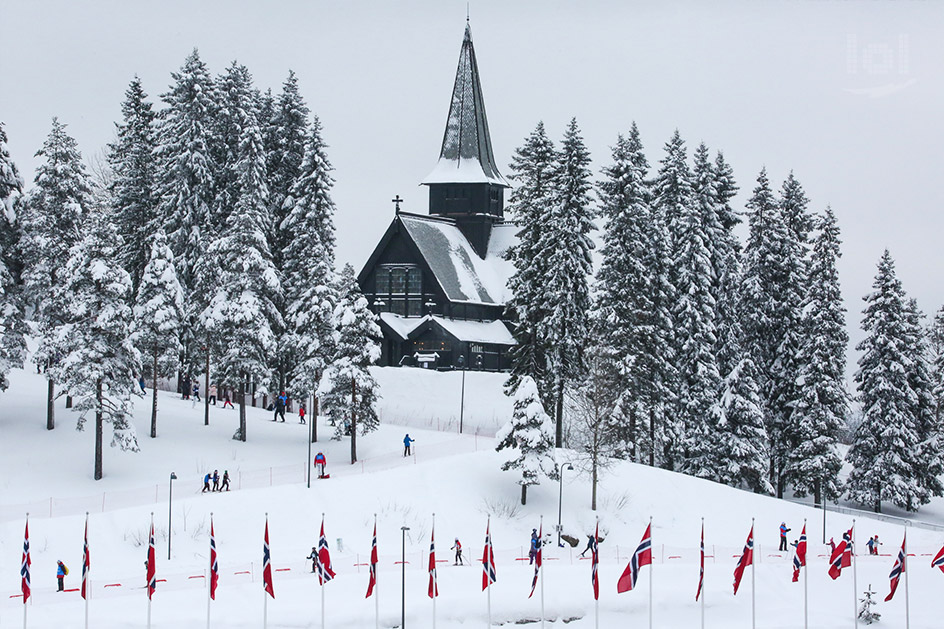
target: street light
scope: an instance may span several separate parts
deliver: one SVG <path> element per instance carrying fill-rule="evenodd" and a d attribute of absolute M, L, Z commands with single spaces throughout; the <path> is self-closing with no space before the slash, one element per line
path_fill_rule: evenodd
<path fill-rule="evenodd" d="M 401 568 L 401 583 L 402 587 L 401 596 L 401 622 L 400 629 L 404 629 L 405 625 L 405 564 L 406 566 L 405 557 L 405 535 L 406 531 L 410 530 L 408 526 L 401 527 L 402 535 L 402 545 Z"/>
<path fill-rule="evenodd" d="M 561 468 L 559 482 L 560 485 L 559 490 L 559 515 L 557 528 L 558 532 L 558 547 L 562 547 L 561 540 L 562 526 L 561 522 L 562 512 L 562 492 L 563 470 L 573 471 L 573 467 L 571 463 L 567 462 Z"/>
<path fill-rule="evenodd" d="M 462 434 L 463 429 L 464 407 L 465 360 L 464 355 L 460 354 L 457 361 L 458 365 L 462 372 L 461 398 L 460 407 L 460 412 L 459 433 Z"/>
<path fill-rule="evenodd" d="M 168 524 L 168 562 L 171 558 L 171 550 L 172 528 L 171 529 L 172 521 L 172 492 L 173 480 L 178 479 L 175 473 L 171 471 L 169 479 L 169 501 Z"/>

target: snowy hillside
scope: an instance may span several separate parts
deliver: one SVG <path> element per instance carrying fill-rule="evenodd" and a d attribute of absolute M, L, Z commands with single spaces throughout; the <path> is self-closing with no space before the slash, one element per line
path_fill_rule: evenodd
<path fill-rule="evenodd" d="M 348 628 L 374 626 L 374 602 L 364 599 L 374 513 L 378 524 L 380 625 L 400 625 L 400 528 L 406 525 L 406 622 L 413 627 L 432 627 L 433 606 L 426 594 L 430 527 L 435 511 L 439 584 L 436 626 L 447 629 L 486 624 L 486 596 L 480 588 L 482 543 L 489 514 L 499 577 L 491 593 L 494 625 L 540 619 L 539 596 L 528 599 L 533 572 L 526 559 L 529 534 L 544 515 L 544 532 L 552 532 L 557 519 L 558 484 L 547 480 L 530 490 L 528 506 L 520 507 L 514 474 L 502 472 L 492 438 L 468 433 L 489 432 L 511 405 L 500 393 L 501 375 L 469 373 L 466 382 L 466 435 L 457 435 L 458 375 L 380 369 L 382 429 L 358 441 L 359 464 L 349 465 L 349 442 L 321 441 L 313 447 L 326 453 L 331 479 L 306 481 L 307 429 L 290 416 L 286 424 L 270 422 L 270 413 L 250 408 L 247 444 L 235 442 L 236 411 L 212 408 L 209 428 L 203 425 L 202 408 L 162 392 L 157 439 L 147 438 L 149 405 L 138 402 L 135 419 L 142 452 L 134 454 L 106 448 L 103 481 L 92 481 L 92 434 L 74 431 L 74 416 L 60 404 L 54 432 L 44 426 L 44 380 L 33 372 L 13 371 L 0 410 L 0 627 L 22 626 L 22 604 L 17 597 L 25 510 L 30 510 L 33 594 L 29 608 L 30 627 L 82 627 L 83 603 L 76 590 L 56 594 L 55 569 L 59 558 L 70 567 L 66 590 L 79 587 L 84 513 L 88 509 L 91 558 L 91 627 L 144 627 L 147 607 L 144 566 L 150 512 L 156 517 L 158 588 L 153 600 L 153 627 L 205 627 L 209 518 L 213 512 L 221 576 L 211 621 L 217 627 L 259 627 L 263 620 L 261 569 L 263 527 L 268 513 L 276 598 L 267 604 L 270 627 L 320 627 L 320 601 L 317 582 L 305 558 L 316 543 L 322 514 L 338 578 L 326 586 L 326 627 Z M 786 520 L 794 540 L 806 517 L 810 544 L 810 626 L 825 628 L 851 624 L 853 585 L 849 569 L 835 583 L 826 576 L 821 511 L 648 467 L 623 463 L 614 466 L 602 479 L 599 513 L 589 511 L 590 486 L 579 472 L 564 472 L 562 520 L 565 532 L 584 541 L 600 515 L 600 627 L 637 626 L 647 620 L 648 567 L 634 592 L 616 595 L 616 580 L 652 516 L 654 627 L 698 627 L 699 607 L 693 600 L 698 577 L 698 534 L 704 516 L 706 534 L 706 627 L 750 627 L 750 581 L 744 582 L 736 598 L 731 590 L 733 568 L 755 517 L 757 622 L 758 627 L 803 627 L 803 586 L 791 583 L 791 556 L 777 551 L 777 525 Z M 546 617 L 551 627 L 594 627 L 589 560 L 579 558 L 581 547 L 559 549 L 552 544 L 545 548 Z M 909 531 L 911 627 L 940 627 L 935 597 L 944 583 L 944 576 L 928 566 L 944 535 L 915 528 Z M 857 537 L 863 550 L 866 536 L 880 535 L 882 556 L 858 558 L 858 591 L 871 584 L 883 599 L 902 530 L 892 524 L 858 519 Z M 233 492 L 201 495 L 203 473 L 227 469 L 233 477 Z M 883 626 L 904 627 L 904 591 L 890 603 L 879 603 Z M 826 536 L 839 539 L 852 518 L 829 513 Z M 168 562 L 168 478 L 175 471 L 171 558 Z M 449 547 L 460 537 L 469 567 L 453 567 Z M 416 439 L 415 456 L 403 458 L 401 441 L 406 430 Z M 574 453 L 564 450 L 557 460 L 578 462 Z"/>

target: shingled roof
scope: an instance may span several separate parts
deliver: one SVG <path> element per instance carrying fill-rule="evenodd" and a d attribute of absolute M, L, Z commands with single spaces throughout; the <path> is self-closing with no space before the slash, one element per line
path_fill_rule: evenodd
<path fill-rule="evenodd" d="M 433 171 L 423 180 L 422 184 L 459 183 L 487 183 L 510 187 L 497 168 L 493 154 L 482 92 L 470 28 L 467 24 L 460 54 L 452 98 L 439 160 Z"/>

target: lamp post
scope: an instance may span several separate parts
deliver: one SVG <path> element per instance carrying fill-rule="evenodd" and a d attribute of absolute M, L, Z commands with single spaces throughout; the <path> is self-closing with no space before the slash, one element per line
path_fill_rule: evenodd
<path fill-rule="evenodd" d="M 401 622 L 400 629 L 405 629 L 405 546 L 405 535 L 406 531 L 410 530 L 409 527 L 404 526 L 400 528 L 402 532 L 401 561 Z"/>
<path fill-rule="evenodd" d="M 463 430 L 464 408 L 465 361 L 464 355 L 460 354 L 457 361 L 458 365 L 462 372 L 461 397 L 460 408 L 459 434 L 462 434 Z"/>
<path fill-rule="evenodd" d="M 567 462 L 561 468 L 559 482 L 559 515 L 557 528 L 558 534 L 558 547 L 561 547 L 561 538 L 562 526 L 561 522 L 562 516 L 562 492 L 563 470 L 573 471 L 573 467 L 571 463 Z"/>
<path fill-rule="evenodd" d="M 173 480 L 177 479 L 176 474 L 172 471 L 169 478 L 169 500 L 168 523 L 168 562 L 171 558 L 172 522 L 172 494 Z"/>

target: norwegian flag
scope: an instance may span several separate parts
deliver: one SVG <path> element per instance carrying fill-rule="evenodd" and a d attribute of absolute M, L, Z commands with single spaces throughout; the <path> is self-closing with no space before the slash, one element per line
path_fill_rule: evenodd
<path fill-rule="evenodd" d="M 842 540 L 835 548 L 831 554 L 830 559 L 830 566 L 828 572 L 829 576 L 834 580 L 838 578 L 841 574 L 842 569 L 851 566 L 852 548 L 852 539 L 853 531 L 851 528 L 843 533 Z"/>
<path fill-rule="evenodd" d="M 703 589 L 704 573 L 705 548 L 704 541 L 704 523 L 702 522 L 700 546 L 700 572 L 698 585 L 695 600 L 698 601 Z"/>
<path fill-rule="evenodd" d="M 487 524 L 487 528 L 482 561 L 483 566 L 482 587 L 483 592 L 491 584 L 497 581 L 497 576 L 494 558 L 494 554 L 490 534 L 490 524 Z"/>
<path fill-rule="evenodd" d="M 528 598 L 532 597 L 535 591 L 539 576 L 539 572 L 542 565 L 543 532 L 543 520 L 540 525 L 538 536 L 539 543 L 538 544 L 535 557 L 535 570 L 532 582 L 531 590 Z"/>
<path fill-rule="evenodd" d="M 906 533 L 902 545 L 893 567 L 889 575 L 890 583 L 890 593 L 884 598 L 885 602 L 891 601 L 895 594 L 900 580 L 901 574 L 906 571 Z"/>
<path fill-rule="evenodd" d="M 598 601 L 599 595 L 598 564 L 599 560 L 598 553 L 598 530 L 599 526 L 597 522 L 594 536 L 592 540 L 591 550 L 592 556 L 592 574 L 591 576 L 594 595 L 594 599 Z"/>
<path fill-rule="evenodd" d="M 333 579 L 336 575 L 333 570 L 327 540 L 324 531 L 324 518 L 321 524 L 318 553 L 318 559 L 316 567 L 319 579 L 320 586 Z"/>
<path fill-rule="evenodd" d="M 210 598 L 214 600 L 219 578 L 219 572 L 213 520 L 211 515 L 210 548 Z"/>
<path fill-rule="evenodd" d="M 429 575 L 428 594 L 429 598 L 434 598 L 438 596 L 438 584 L 436 570 L 435 548 L 434 535 L 434 529 L 431 530 L 431 540 L 429 556 L 428 571 Z"/>
<path fill-rule="evenodd" d="M 800 573 L 800 568 L 806 565 L 807 541 L 806 533 L 804 525 L 796 547 L 793 562 L 794 568 L 792 580 L 794 582 L 798 582 Z"/>
<path fill-rule="evenodd" d="M 373 534 L 370 562 L 369 574 L 369 582 L 367 592 L 365 598 L 368 598 L 372 595 L 377 582 L 377 574 L 378 554 L 377 545 L 376 522 L 375 519 Z"/>
<path fill-rule="evenodd" d="M 154 534 L 153 518 L 150 529 L 146 566 L 147 590 L 149 601 L 156 589 L 156 558 Z"/>
<path fill-rule="evenodd" d="M 24 605 L 31 595 L 30 576 L 30 568 L 31 564 L 29 538 L 28 523 L 28 518 L 27 518 L 25 530 L 23 552 L 21 564 L 21 589 Z"/>
<path fill-rule="evenodd" d="M 745 568 L 753 564 L 753 552 L 754 548 L 753 531 L 753 524 L 751 529 L 744 548 L 742 555 L 739 560 L 734 572 L 734 593 L 736 596 Z"/>
<path fill-rule="evenodd" d="M 84 541 L 82 565 L 81 594 L 82 598 L 87 600 L 88 596 L 87 586 L 89 570 L 90 570 L 90 561 L 87 530 L 87 519 L 85 525 Z"/>
<path fill-rule="evenodd" d="M 632 556 L 628 565 L 618 580 L 617 589 L 618 593 L 634 590 L 641 567 L 652 564 L 651 543 L 651 523 L 647 528 L 640 543 Z"/>
<path fill-rule="evenodd" d="M 270 559 L 270 551 L 267 517 L 266 520 L 264 538 L 263 561 L 263 581 L 264 589 L 274 600 L 274 588 L 272 576 L 272 571 Z"/>
<path fill-rule="evenodd" d="M 932 560 L 931 565 L 932 568 L 937 567 L 944 573 L 944 547 L 942 547 L 935 556 Z"/>

